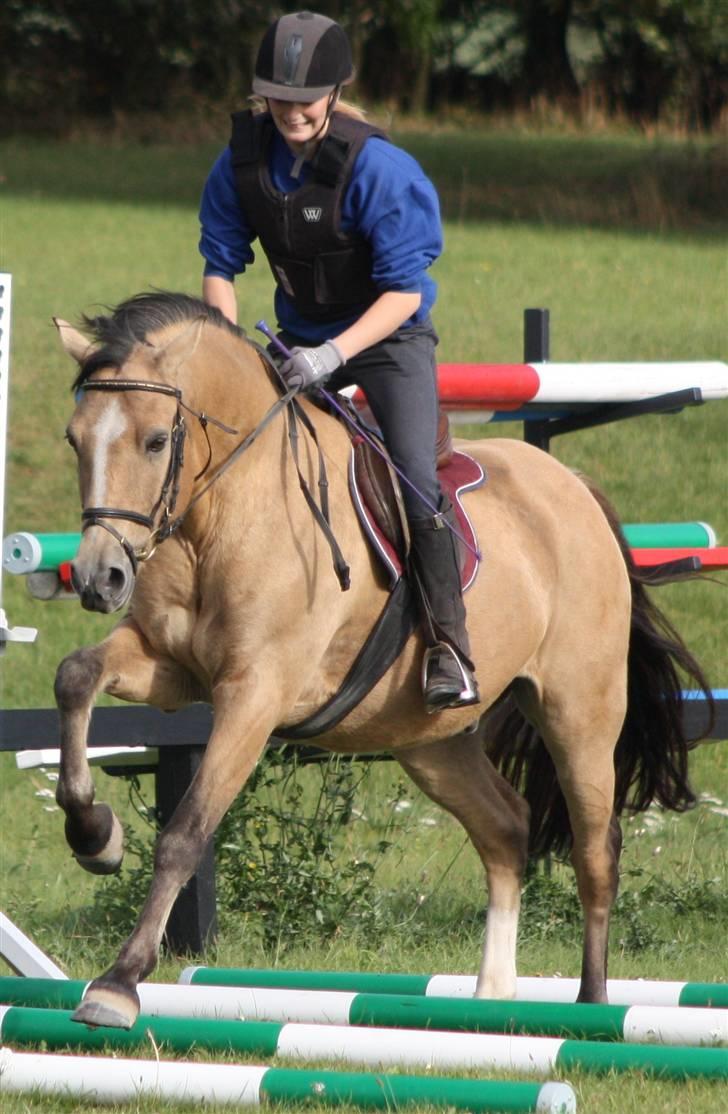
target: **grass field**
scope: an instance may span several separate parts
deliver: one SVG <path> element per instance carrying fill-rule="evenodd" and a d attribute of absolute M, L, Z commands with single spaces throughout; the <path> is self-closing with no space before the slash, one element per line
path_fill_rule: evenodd
<path fill-rule="evenodd" d="M 726 221 L 719 186 L 726 167 L 713 144 L 619 138 L 419 130 L 402 138 L 432 174 L 443 198 L 447 251 L 434 270 L 442 288 L 436 316 L 442 361 L 520 360 L 522 308 L 545 305 L 552 311 L 552 358 L 568 360 L 726 359 L 728 346 Z M 12 382 L 5 530 L 77 530 L 75 472 L 62 434 L 70 413 L 72 367 L 57 345 L 51 315 L 72 319 L 151 287 L 199 291 L 196 204 L 204 174 L 219 144 L 173 145 L 83 142 L 58 144 L 14 140 L 0 144 L 0 269 L 13 273 Z M 291 916 L 266 934 L 254 913 L 224 913 L 215 959 L 222 963 L 429 971 L 473 971 L 478 964 L 484 904 L 475 857 L 457 826 L 400 782 L 388 763 L 366 775 L 354 796 L 355 818 L 339 832 L 336 852 L 342 877 L 356 859 L 372 863 L 374 880 L 336 933 L 324 933 L 291 884 Z M 702 802 L 685 817 L 651 812 L 626 822 L 622 892 L 612 933 L 611 972 L 614 976 L 705 979 L 726 978 L 725 927 L 728 916 L 728 751 L 720 742 L 694 751 L 691 771 Z M 81 873 L 69 857 L 47 773 L 19 774 L 8 755 L 0 765 L 4 836 L 0 851 L 0 905 L 75 977 L 89 977 L 109 963 L 136 899 L 132 878 L 104 884 Z M 642 418 L 554 440 L 554 455 L 592 475 L 611 497 L 625 521 L 704 519 L 728 540 L 726 406 L 719 402 L 669 416 Z M 20 578 L 5 577 L 4 604 L 11 624 L 39 627 L 36 645 L 11 647 L 0 665 L 3 707 L 51 706 L 54 668 L 71 648 L 97 640 L 113 620 L 86 615 L 74 604 L 41 605 L 28 599 Z M 578 974 L 579 927 L 570 872 L 557 864 L 550 878 L 538 874 L 526 887 L 519 972 Z M 675 1110 L 717 1114 L 725 1100 L 711 1084 L 672 1085 L 638 1078 L 603 1079 L 574 1077 L 580 1111 L 653 1114 Z M 658 598 L 718 687 L 726 684 L 726 575 L 660 590 Z M 263 262 L 239 282 L 240 318 L 246 328 L 270 313 L 271 284 Z M 128 801 L 126 785 L 97 774 L 100 791 L 148 845 L 149 834 Z M 76 1109 L 72 1102 L 5 1099 L 8 1112 Z M 317 800 L 316 773 L 303 774 L 303 803 Z M 175 980 L 181 963 L 166 957 L 154 977 Z M 154 1109 L 135 1102 L 124 1110 Z"/>

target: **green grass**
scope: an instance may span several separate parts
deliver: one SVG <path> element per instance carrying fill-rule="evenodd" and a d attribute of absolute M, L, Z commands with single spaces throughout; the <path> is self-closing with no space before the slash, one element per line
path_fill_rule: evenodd
<path fill-rule="evenodd" d="M 405 800 L 392 767 L 381 763 L 365 781 L 358 802 L 364 816 L 347 827 L 341 861 L 362 852 L 368 841 L 387 831 L 394 845 L 382 861 L 374 884 L 390 904 L 392 917 L 381 930 L 365 937 L 348 931 L 322 940 L 313 925 L 310 938 L 289 944 L 284 933 L 273 949 L 262 948 L 251 921 L 241 925 L 224 916 L 221 940 L 209 958 L 220 964 L 407 971 L 474 971 L 479 958 L 485 898 L 475 857 L 456 825 L 415 793 L 410 794 L 411 807 L 392 828 L 392 802 Z M 707 800 L 689 815 L 627 822 L 623 866 L 625 875 L 612 933 L 611 972 L 614 977 L 714 979 L 721 976 L 716 961 L 724 950 L 726 864 L 725 820 Z M 51 785 L 43 773 L 19 774 L 4 760 L 4 806 L 13 817 L 14 853 L 4 883 L 3 905 L 73 977 L 90 977 L 108 963 L 119 933 L 91 903 L 98 888 L 114 885 L 85 876 L 72 864 L 60 838 L 60 814 L 47 798 L 34 795 Z M 523 973 L 577 975 L 579 928 L 575 918 L 576 901 L 568 870 L 557 865 L 550 881 L 538 875 L 535 895 L 527 888 L 521 930 L 520 968 Z M 670 1085 L 633 1076 L 601 1079 L 580 1073 L 568 1079 L 576 1087 L 581 1112 L 670 1111 L 676 1107 L 700 1114 L 718 1112 L 718 1088 L 712 1084 Z M 706 747 L 696 754 L 694 776 L 698 789 L 727 783 L 726 751 Z M 81 1103 L 6 1098 L 3 1108 L 15 1114 L 29 1110 L 82 1110 Z M 120 782 L 101 777 L 104 798 L 113 800 L 128 823 L 131 816 Z M 153 978 L 174 982 L 183 962 L 165 956 Z M 124 1111 L 155 1109 L 152 1103 L 123 1106 Z M 699 903 L 697 908 L 688 904 L 691 894 Z M 712 892 L 715 904 L 704 901 Z"/>
<path fill-rule="evenodd" d="M 519 361 L 523 309 L 541 305 L 552 309 L 552 358 L 567 360 L 726 359 L 726 221 L 718 203 L 721 162 L 714 144 L 632 138 L 458 132 L 412 132 L 406 142 L 436 179 L 446 216 L 446 253 L 434 269 L 441 289 L 436 317 L 442 361 Z M 196 204 L 204 174 L 218 145 L 0 142 L 0 269 L 14 273 L 9 469 L 5 529 L 72 530 L 79 526 L 73 462 L 61 436 L 70 413 L 72 368 L 57 342 L 51 316 L 72 319 L 152 286 L 195 292 L 199 289 Z M 380 764 L 365 779 L 356 798 L 360 814 L 342 833 L 342 863 L 365 854 L 377 863 L 373 887 L 379 918 L 369 936 L 348 927 L 324 939 L 312 922 L 309 938 L 288 940 L 283 929 L 272 947 L 264 947 L 253 918 L 224 917 L 214 957 L 219 963 L 433 971 L 477 969 L 486 896 L 474 853 L 455 824 L 411 789 L 408 811 L 392 812 L 403 791 L 391 764 Z M 728 758 L 725 742 L 702 746 L 691 756 L 692 777 L 706 799 L 687 816 L 653 814 L 625 822 L 622 890 L 612 933 L 611 972 L 614 976 L 705 979 L 720 977 L 728 886 L 725 817 Z M 91 976 L 110 963 L 118 942 L 113 884 L 82 874 L 70 859 L 46 772 L 18 773 L 10 756 L 0 759 L 0 798 L 6 820 L 0 854 L 0 905 L 75 977 Z M 625 521 L 705 519 L 728 541 L 725 404 L 710 404 L 675 415 L 641 418 L 554 440 L 553 454 L 592 475 L 612 498 Z M 21 578 L 5 577 L 4 604 L 11 624 L 39 627 L 35 646 L 11 646 L 0 667 L 3 707 L 51 706 L 54 669 L 65 652 L 97 639 L 115 620 L 89 616 L 72 603 L 44 605 L 28 599 Z M 540 875 L 526 888 L 520 946 L 520 973 L 578 974 L 579 930 L 571 872 L 558 864 L 549 880 Z M 602 1079 L 575 1077 L 580 1111 L 651 1114 L 676 1109 L 705 1114 L 721 1109 L 717 1088 L 697 1082 L 681 1087 L 636 1078 Z M 717 685 L 725 685 L 726 575 L 660 590 L 657 596 Z M 271 312 L 268 267 L 261 263 L 239 282 L 240 318 L 247 327 Z M 97 773 L 101 793 L 146 842 L 149 835 L 128 803 L 126 785 Z M 4 1099 L 9 1112 L 83 1109 L 72 1101 Z M 175 980 L 181 963 L 165 956 L 155 977 Z M 469 432 L 520 436 L 520 428 L 499 426 Z M 376 857 L 374 845 L 385 832 L 393 847 Z M 135 1102 L 123 1110 L 155 1109 Z"/>
<path fill-rule="evenodd" d="M 647 138 L 631 134 L 570 135 L 514 129 L 507 132 L 479 124 L 463 129 L 428 123 L 410 131 L 394 128 L 393 139 L 405 144 L 437 182 L 446 219 L 552 222 L 564 225 L 611 227 L 711 233 L 725 228 L 724 184 L 728 158 L 718 139 Z M 6 191 L 29 196 L 87 201 L 101 197 L 107 201 L 166 206 L 172 203 L 195 206 L 210 163 L 227 138 L 221 129 L 219 141 L 189 142 L 183 147 L 160 143 L 156 135 L 134 142 L 87 140 L 51 145 L 42 140 L 13 139 L 4 141 Z"/>

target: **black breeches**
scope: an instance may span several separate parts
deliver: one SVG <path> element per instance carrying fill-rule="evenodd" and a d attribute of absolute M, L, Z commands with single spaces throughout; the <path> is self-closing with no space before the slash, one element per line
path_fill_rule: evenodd
<path fill-rule="evenodd" d="M 438 399 L 435 356 L 437 337 L 430 322 L 402 329 L 353 358 L 329 379 L 325 388 L 332 392 L 355 383 L 361 387 L 379 427 L 385 444 L 396 467 L 411 483 L 402 482 L 402 492 L 408 518 L 427 518 L 439 509 L 440 490 L 435 461 L 439 404 Z M 302 342 L 282 334 L 285 343 L 291 346 Z"/>

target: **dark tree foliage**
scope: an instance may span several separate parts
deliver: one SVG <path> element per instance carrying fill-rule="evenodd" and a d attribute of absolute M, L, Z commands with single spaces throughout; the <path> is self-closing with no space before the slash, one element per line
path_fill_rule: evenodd
<path fill-rule="evenodd" d="M 525 97 L 540 96 L 555 100 L 578 97 L 579 89 L 572 67 L 567 46 L 567 36 L 573 9 L 572 0 L 524 0 L 515 6 L 524 43 L 522 59 L 522 88 Z"/>
<path fill-rule="evenodd" d="M 635 4 L 627 0 L 579 0 L 578 14 L 583 23 L 597 34 L 601 52 L 601 61 L 596 64 L 593 77 L 607 95 L 609 108 L 622 111 L 636 119 L 657 119 L 667 108 L 680 109 L 687 126 L 709 128 L 728 104 L 728 4 L 723 0 L 643 0 Z"/>
<path fill-rule="evenodd" d="M 555 102 L 575 110 L 586 96 L 606 111 L 644 122 L 666 116 L 698 129 L 715 126 L 728 102 L 728 2 L 721 0 L 320 0 L 314 7 L 344 23 L 350 33 L 358 76 L 355 97 L 364 102 L 379 102 L 399 111 L 441 111 L 452 103 L 483 110 Z M 266 24 L 296 4 L 273 6 L 257 0 L 34 0 L 4 0 L 0 7 L 0 128 L 61 131 L 82 116 L 104 121 L 135 113 L 170 113 L 192 103 L 234 105 L 249 93 L 255 47 Z"/>
<path fill-rule="evenodd" d="M 0 10 L 0 41 L 4 45 L 0 85 L 6 116 L 39 115 L 38 124 L 47 119 L 50 128 L 57 120 L 80 114 L 107 118 L 117 112 L 162 111 L 179 90 L 210 98 L 223 97 L 243 84 L 249 90 L 254 47 L 269 20 L 269 5 L 248 0 L 108 0 L 98 4 L 97 0 L 4 0 Z"/>

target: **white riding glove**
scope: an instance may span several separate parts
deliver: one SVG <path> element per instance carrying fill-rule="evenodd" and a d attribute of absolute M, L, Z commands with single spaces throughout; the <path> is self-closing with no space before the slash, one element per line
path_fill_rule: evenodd
<path fill-rule="evenodd" d="M 301 391 L 313 386 L 322 385 L 335 370 L 347 363 L 345 358 L 332 339 L 317 347 L 309 348 L 293 347 L 291 357 L 280 366 L 279 371 L 287 386 Z"/>

